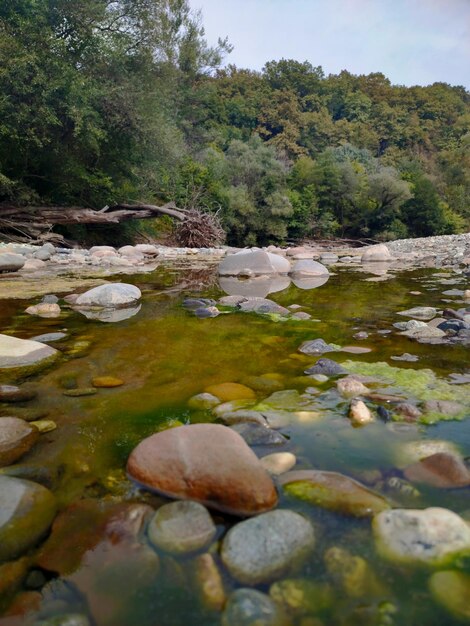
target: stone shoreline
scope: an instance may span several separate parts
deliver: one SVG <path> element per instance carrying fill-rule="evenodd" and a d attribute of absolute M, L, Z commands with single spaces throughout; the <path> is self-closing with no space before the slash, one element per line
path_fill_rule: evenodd
<path fill-rule="evenodd" d="M 216 248 L 183 248 L 146 244 L 128 245 L 117 249 L 110 246 L 95 246 L 89 249 L 74 249 L 56 248 L 50 244 L 39 246 L 0 243 L 0 286 L 6 286 L 5 297 L 21 297 L 21 293 L 12 294 L 6 283 L 23 282 L 24 286 L 39 289 L 37 278 L 46 281 L 55 278 L 65 284 L 70 281 L 85 281 L 87 287 L 98 284 L 108 277 L 117 274 L 131 274 L 154 271 L 161 264 L 187 264 L 192 268 L 204 268 L 218 263 L 224 257 L 240 250 L 239 248 L 224 247 Z M 320 244 L 309 242 L 301 246 L 282 248 L 270 246 L 265 250 L 286 257 L 293 262 L 304 259 L 313 259 L 331 267 L 337 264 L 364 265 L 372 261 L 371 265 L 377 267 L 379 262 L 384 262 L 389 270 L 404 270 L 419 267 L 443 267 L 460 271 L 470 271 L 470 233 L 462 234 L 398 240 L 384 244 L 355 248 L 333 242 Z M 370 254 L 375 250 L 381 251 L 371 259 Z M 25 297 L 32 295 L 28 289 Z"/>

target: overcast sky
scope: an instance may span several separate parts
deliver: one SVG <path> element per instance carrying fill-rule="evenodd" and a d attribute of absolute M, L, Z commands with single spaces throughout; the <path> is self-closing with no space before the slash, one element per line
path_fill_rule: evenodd
<path fill-rule="evenodd" d="M 226 61 L 245 68 L 261 69 L 266 61 L 284 58 L 310 61 L 314 66 L 321 65 L 326 73 L 337 73 L 344 69 L 356 74 L 364 74 L 381 71 L 396 84 L 423 85 L 441 81 L 470 88 L 470 0 L 189 0 L 192 8 L 202 10 L 207 39 L 214 44 L 219 36 L 228 36 L 235 49 Z"/>

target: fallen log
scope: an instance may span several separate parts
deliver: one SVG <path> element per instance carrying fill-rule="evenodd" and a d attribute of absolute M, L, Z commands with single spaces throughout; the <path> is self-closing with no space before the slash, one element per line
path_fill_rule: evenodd
<path fill-rule="evenodd" d="M 99 210 L 81 207 L 71 207 L 37 206 L 20 207 L 4 204 L 0 206 L 0 234 L 3 238 L 22 243 L 41 243 L 48 241 L 66 244 L 66 240 L 61 235 L 52 232 L 54 226 L 58 225 L 63 226 L 80 224 L 99 225 L 110 225 L 136 219 L 152 218 L 161 215 L 167 215 L 184 224 L 186 220 L 194 226 L 198 214 L 207 232 L 207 225 L 214 222 L 214 233 L 215 239 L 220 240 L 221 234 L 220 223 L 217 216 L 193 209 L 179 209 L 173 201 L 161 206 L 146 204 L 117 204 L 110 206 L 106 206 Z M 212 234 L 208 231 L 208 239 Z"/>

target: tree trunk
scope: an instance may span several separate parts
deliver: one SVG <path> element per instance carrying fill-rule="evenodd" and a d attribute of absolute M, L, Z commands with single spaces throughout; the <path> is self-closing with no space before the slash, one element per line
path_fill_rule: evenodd
<path fill-rule="evenodd" d="M 0 233 L 6 238 L 12 241 L 33 243 L 38 242 L 51 241 L 64 242 L 63 238 L 52 231 L 54 225 L 92 224 L 102 225 L 111 224 L 118 224 L 127 220 L 150 218 L 159 215 L 167 215 L 181 222 L 186 219 L 186 210 L 177 208 L 175 203 L 171 202 L 161 206 L 142 204 L 118 204 L 111 206 L 106 206 L 100 210 L 96 210 L 80 207 L 17 207 L 9 205 L 0 205 Z"/>

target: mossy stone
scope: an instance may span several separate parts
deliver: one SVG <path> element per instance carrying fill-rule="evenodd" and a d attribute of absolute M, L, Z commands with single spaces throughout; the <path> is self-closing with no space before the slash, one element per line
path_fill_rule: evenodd
<path fill-rule="evenodd" d="M 0 561 L 10 560 L 19 556 L 35 545 L 47 531 L 53 521 L 56 511 L 56 500 L 52 493 L 43 486 L 26 480 L 5 476 L 0 476 Z"/>

